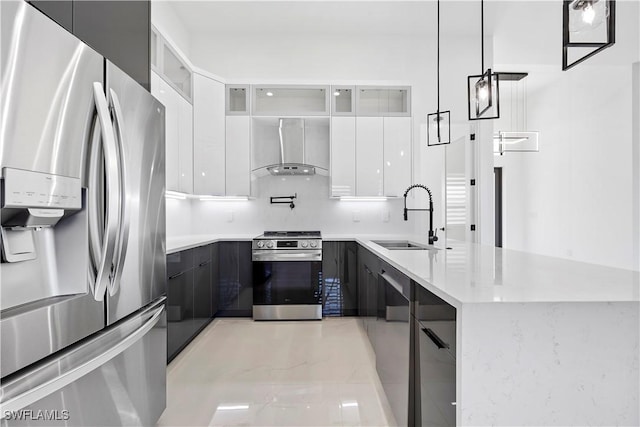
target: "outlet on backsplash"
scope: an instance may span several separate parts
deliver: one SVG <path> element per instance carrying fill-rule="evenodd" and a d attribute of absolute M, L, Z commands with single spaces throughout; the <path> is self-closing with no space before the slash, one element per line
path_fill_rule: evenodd
<path fill-rule="evenodd" d="M 353 222 L 360 222 L 360 212 L 359 210 L 355 210 L 353 211 L 352 212 L 352 218 Z"/>

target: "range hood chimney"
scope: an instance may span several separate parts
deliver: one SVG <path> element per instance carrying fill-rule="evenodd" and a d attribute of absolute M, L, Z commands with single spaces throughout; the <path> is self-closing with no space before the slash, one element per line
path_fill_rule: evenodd
<path fill-rule="evenodd" d="M 305 145 L 305 121 L 301 118 L 279 118 L 279 158 L 280 164 L 266 167 L 270 174 L 279 176 L 282 175 L 315 175 L 315 167 L 307 163 Z"/>

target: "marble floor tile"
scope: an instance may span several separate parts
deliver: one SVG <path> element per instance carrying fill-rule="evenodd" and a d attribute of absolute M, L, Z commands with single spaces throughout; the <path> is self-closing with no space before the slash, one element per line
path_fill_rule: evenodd
<path fill-rule="evenodd" d="M 158 426 L 385 426 L 393 424 L 393 418 L 375 370 L 375 360 L 365 334 L 356 318 L 326 318 L 320 322 L 255 322 L 250 319 L 227 319 L 215 319 L 169 366 L 167 376 L 167 407 L 159 421 Z"/>

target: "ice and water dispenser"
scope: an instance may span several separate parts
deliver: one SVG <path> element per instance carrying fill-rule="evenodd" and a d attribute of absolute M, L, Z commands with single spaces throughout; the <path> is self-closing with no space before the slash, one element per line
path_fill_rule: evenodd
<path fill-rule="evenodd" d="M 64 217 L 74 213 L 82 209 L 82 191 L 80 179 L 17 169 L 4 168 L 3 173 L 0 218 L 2 245 L 2 261 L 11 263 L 35 259 L 38 255 L 36 250 L 34 234 L 43 229 L 53 227 Z"/>

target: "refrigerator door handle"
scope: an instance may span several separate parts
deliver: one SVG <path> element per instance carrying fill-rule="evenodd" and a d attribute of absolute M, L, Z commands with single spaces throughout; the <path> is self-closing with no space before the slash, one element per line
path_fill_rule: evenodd
<path fill-rule="evenodd" d="M 113 266 L 112 262 L 118 242 L 118 235 L 120 216 L 120 194 L 121 189 L 118 159 L 117 146 L 108 106 L 102 84 L 95 81 L 93 85 L 94 93 L 94 99 L 101 130 L 105 162 L 106 188 L 105 225 L 104 236 L 102 240 L 101 257 L 97 271 L 94 289 L 94 298 L 99 301 L 103 301 L 105 292 L 110 282 Z"/>
<path fill-rule="evenodd" d="M 114 296 L 118 292 L 128 245 L 130 222 L 128 207 L 129 203 L 129 195 L 127 189 L 127 181 L 126 158 L 123 127 L 124 126 L 122 109 L 117 94 L 110 88 L 110 102 L 114 112 L 114 124 L 116 139 L 118 143 L 120 182 L 121 186 L 120 197 L 120 225 L 118 243 L 116 250 L 114 262 L 115 268 L 115 273 L 109 291 L 110 296 Z"/>
<path fill-rule="evenodd" d="M 164 302 L 139 316 L 148 318 L 142 325 L 115 343 L 111 343 L 115 339 L 107 334 L 100 336 L 85 346 L 62 356 L 30 374 L 28 378 L 35 378 L 39 381 L 35 384 L 25 384 L 24 378 L 16 378 L 1 386 L 0 393 L 0 418 L 4 418 L 13 411 L 17 411 L 40 400 L 45 397 L 54 393 L 98 368 L 125 351 L 137 342 L 151 330 L 159 321 L 164 311 Z M 65 361 L 74 357 L 78 359 L 77 364 Z M 83 354 L 98 354 L 91 358 L 83 357 Z"/>

